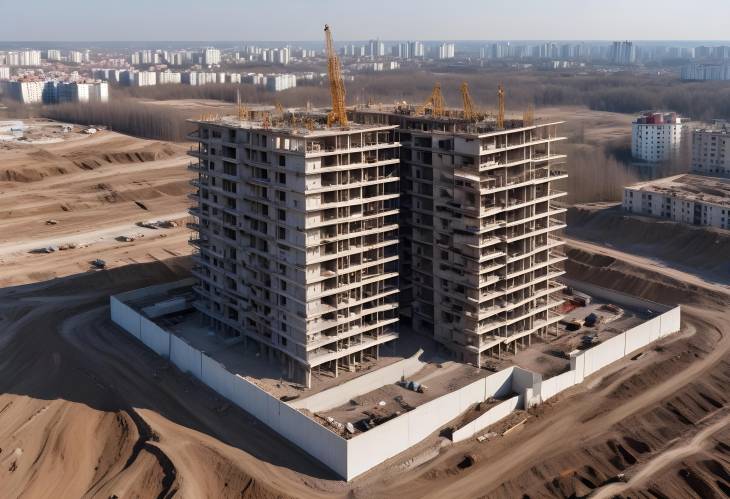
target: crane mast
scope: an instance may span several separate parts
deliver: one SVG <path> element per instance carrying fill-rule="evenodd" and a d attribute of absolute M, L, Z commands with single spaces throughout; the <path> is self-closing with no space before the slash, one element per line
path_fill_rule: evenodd
<path fill-rule="evenodd" d="M 461 92 L 463 103 L 463 109 L 464 119 L 471 120 L 475 119 L 477 117 L 477 113 L 474 106 L 469 92 L 468 83 L 464 81 L 461 85 Z"/>
<path fill-rule="evenodd" d="M 445 114 L 445 101 L 442 94 L 441 90 L 441 86 L 440 82 L 436 82 L 434 86 L 431 94 L 424 104 L 423 106 L 423 110 L 430 108 L 433 116 L 438 117 L 443 117 Z"/>
<path fill-rule="evenodd" d="M 336 122 L 342 127 L 346 127 L 348 124 L 345 105 L 345 91 L 344 84 L 341 72 L 341 67 L 339 59 L 335 51 L 331 31 L 327 24 L 324 28 L 325 33 L 326 49 L 328 64 L 328 73 L 332 103 L 332 109 L 327 118 L 327 122 L 330 127 Z"/>

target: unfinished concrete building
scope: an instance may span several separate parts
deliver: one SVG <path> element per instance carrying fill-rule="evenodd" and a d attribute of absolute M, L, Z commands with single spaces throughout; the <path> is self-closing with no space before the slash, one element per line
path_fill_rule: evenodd
<path fill-rule="evenodd" d="M 565 156 L 554 151 L 552 145 L 563 138 L 558 135 L 558 122 L 524 126 L 523 121 L 510 121 L 500 128 L 487 119 L 477 122 L 456 117 L 425 116 L 414 108 L 380 109 L 361 108 L 353 113 L 354 121 L 375 125 L 397 125 L 401 151 L 401 313 L 415 331 L 429 333 L 464 361 L 481 365 L 488 356 L 529 344 L 533 334 L 544 335 L 549 327 L 562 319 L 556 308 L 563 303 L 558 292 L 565 287 L 554 280 L 563 273 L 561 262 L 566 259 L 555 251 L 562 244 L 555 234 L 565 227 L 564 210 L 554 202 L 567 193 L 551 188 L 554 181 L 567 176 L 554 166 L 563 162 Z"/>
<path fill-rule="evenodd" d="M 282 363 L 289 377 L 309 386 L 312 368 L 321 368 L 337 374 L 339 369 L 351 369 L 366 357 L 378 357 L 380 346 L 398 338 L 398 284 L 399 147 L 394 125 L 354 126 L 343 128 L 272 126 L 266 122 L 215 118 L 197 121 L 198 131 L 190 137 L 199 144 L 190 154 L 199 160 L 190 167 L 196 171 L 193 217 L 194 275 L 198 278 L 196 307 L 207 319 L 212 329 L 223 338 L 253 342 L 262 354 Z"/>

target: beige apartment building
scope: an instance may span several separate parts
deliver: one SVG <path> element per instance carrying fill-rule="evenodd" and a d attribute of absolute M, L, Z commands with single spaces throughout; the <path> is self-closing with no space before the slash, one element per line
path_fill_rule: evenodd
<path fill-rule="evenodd" d="M 493 121 L 472 122 L 456 117 L 422 116 L 417 110 L 399 108 L 394 110 L 360 109 L 353 114 L 355 121 L 368 124 L 396 125 L 401 146 L 401 310 L 414 331 L 426 332 L 457 355 L 460 360 L 480 365 L 491 355 L 529 344 L 533 335 L 543 335 L 563 317 L 556 310 L 562 303 L 560 291 L 565 287 L 554 280 L 564 273 L 561 263 L 566 259 L 556 252 L 562 244 L 556 234 L 565 228 L 564 217 L 565 209 L 554 204 L 567 193 L 552 188 L 554 182 L 567 176 L 558 166 L 566 157 L 554 150 L 553 143 L 565 139 L 558 134 L 559 122 L 524 126 L 521 120 L 508 121 L 500 130 Z"/>
<path fill-rule="evenodd" d="M 337 374 L 340 369 L 351 369 L 366 358 L 378 358 L 380 347 L 398 338 L 399 151 L 394 125 L 384 125 L 310 129 L 293 126 L 272 127 L 261 122 L 224 118 L 197 122 L 198 130 L 192 137 L 199 145 L 191 154 L 199 160 L 190 167 L 196 172 L 193 214 L 194 275 L 198 278 L 196 308 L 204 314 L 213 330 L 227 340 L 253 342 L 262 354 L 282 364 L 291 378 L 310 386 L 312 369 L 319 368 Z"/>

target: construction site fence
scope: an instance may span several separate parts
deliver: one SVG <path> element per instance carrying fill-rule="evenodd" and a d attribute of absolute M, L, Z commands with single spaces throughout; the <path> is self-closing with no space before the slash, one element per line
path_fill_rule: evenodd
<path fill-rule="evenodd" d="M 298 409 L 306 409 L 312 412 L 326 411 L 342 405 L 359 396 L 363 395 L 386 385 L 395 383 L 403 379 L 407 379 L 423 368 L 427 364 L 419 359 L 424 350 L 420 349 L 409 358 L 404 359 L 331 388 L 302 399 L 295 400 L 290 403 L 291 407 Z"/>

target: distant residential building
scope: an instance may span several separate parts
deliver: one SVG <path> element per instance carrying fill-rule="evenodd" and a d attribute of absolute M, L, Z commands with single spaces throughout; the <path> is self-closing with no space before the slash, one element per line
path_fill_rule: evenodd
<path fill-rule="evenodd" d="M 621 42 L 614 42 L 611 49 L 611 61 L 617 65 L 632 65 L 636 63 L 637 58 L 635 45 L 630 41 L 625 41 Z"/>
<path fill-rule="evenodd" d="M 121 77 L 122 70 L 111 68 L 96 68 L 98 69 L 93 69 L 92 73 L 94 78 L 99 80 L 106 81 L 112 83 L 121 83 L 122 78 Z"/>
<path fill-rule="evenodd" d="M 632 124 L 632 156 L 637 159 L 649 162 L 659 162 L 668 160 L 678 154 L 681 143 L 683 126 L 681 118 L 675 113 L 668 113 L 648 112 L 636 119 Z"/>
<path fill-rule="evenodd" d="M 10 99 L 26 104 L 38 104 L 43 102 L 44 89 L 46 84 L 46 81 L 24 81 L 11 80 L 3 82 L 3 93 Z"/>
<path fill-rule="evenodd" d="M 409 53 L 412 58 L 423 58 L 425 54 L 424 46 L 422 42 L 418 41 L 409 42 Z"/>
<path fill-rule="evenodd" d="M 56 49 L 49 49 L 48 51 L 47 49 L 47 54 L 46 59 L 49 61 L 60 61 L 61 59 L 61 51 Z"/>
<path fill-rule="evenodd" d="M 157 73 L 157 84 L 163 85 L 164 84 L 180 84 L 182 81 L 182 76 L 180 72 L 163 71 Z"/>
<path fill-rule="evenodd" d="M 211 48 L 206 48 L 203 52 L 203 64 L 208 66 L 220 64 L 221 60 L 221 53 L 219 49 Z"/>
<path fill-rule="evenodd" d="M 454 58 L 455 54 L 455 45 L 452 43 L 443 43 L 437 47 L 436 52 L 436 57 L 439 59 L 447 59 Z"/>
<path fill-rule="evenodd" d="M 40 66 L 41 62 L 41 52 L 34 50 L 28 50 L 17 53 L 17 58 L 14 58 L 14 62 L 17 64 L 11 64 L 9 65 L 28 66 Z"/>
<path fill-rule="evenodd" d="M 296 76 L 292 74 L 278 74 L 274 75 L 267 75 L 265 85 L 267 90 L 272 91 L 282 91 L 287 89 L 296 87 Z"/>
<path fill-rule="evenodd" d="M 385 57 L 385 46 L 383 42 L 379 40 L 370 40 L 368 44 L 368 55 L 373 58 L 378 57 Z"/>
<path fill-rule="evenodd" d="M 681 71 L 681 79 L 687 81 L 725 81 L 730 80 L 730 64 L 726 63 L 722 64 L 708 64 L 694 63 L 683 67 Z"/>
<path fill-rule="evenodd" d="M 78 51 L 70 51 L 68 54 L 68 62 L 74 63 L 77 64 L 81 64 L 83 61 L 83 53 Z"/>
<path fill-rule="evenodd" d="M 10 68 L 5 66 L 0 66 L 0 80 L 9 80 L 10 78 Z"/>
<path fill-rule="evenodd" d="M 686 174 L 640 183 L 624 188 L 622 207 L 627 211 L 638 214 L 658 217 L 693 225 L 717 227 L 723 229 L 730 229 L 730 179 Z"/>
<path fill-rule="evenodd" d="M 150 71 L 137 71 L 127 70 L 120 73 L 120 84 L 127 86 L 134 86 L 138 87 L 147 86 L 153 86 L 157 84 L 157 73 Z"/>
<path fill-rule="evenodd" d="M 694 130 L 692 134 L 692 171 L 704 174 L 726 176 L 730 177 L 730 125 L 728 122 L 718 121 L 712 127 Z"/>
<path fill-rule="evenodd" d="M 80 103 L 101 102 L 105 103 L 109 101 L 108 82 L 60 82 L 55 85 L 56 93 L 56 97 L 55 102 L 62 103 L 72 103 L 76 102 Z M 48 103 L 48 98 L 45 102 Z"/>

